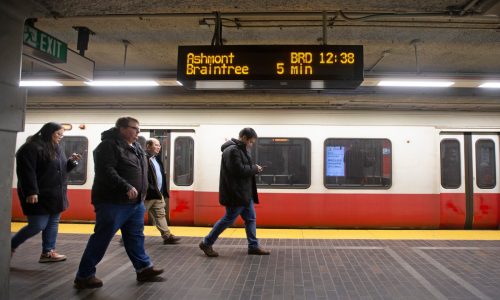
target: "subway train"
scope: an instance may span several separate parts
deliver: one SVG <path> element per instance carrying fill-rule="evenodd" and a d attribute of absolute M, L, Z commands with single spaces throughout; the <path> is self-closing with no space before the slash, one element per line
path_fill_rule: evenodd
<path fill-rule="evenodd" d="M 260 137 L 251 151 L 254 162 L 265 167 L 264 171 L 256 176 L 260 201 L 256 207 L 258 226 L 284 228 L 352 228 L 497 229 L 500 222 L 499 146 L 500 114 L 479 112 L 393 112 L 371 111 L 229 109 L 225 110 L 170 109 L 144 110 L 91 109 L 85 110 L 40 110 L 27 111 L 25 131 L 18 134 L 17 147 L 49 120 L 64 124 L 66 131 L 61 145 L 67 154 L 75 152 L 82 154 L 83 158 L 77 168 L 69 174 L 68 195 L 71 207 L 62 214 L 62 222 L 93 222 L 94 213 L 90 198 L 94 170 L 92 152 L 100 142 L 101 132 L 113 126 L 119 116 L 132 115 L 140 121 L 141 137 L 157 137 L 162 143 L 162 158 L 166 167 L 170 197 L 167 209 L 170 224 L 180 226 L 210 226 L 225 212 L 218 202 L 218 194 L 221 146 L 227 140 L 238 135 L 239 130 L 244 127 L 253 127 Z M 17 181 L 14 174 L 13 187 L 12 220 L 23 220 L 16 189 Z"/>

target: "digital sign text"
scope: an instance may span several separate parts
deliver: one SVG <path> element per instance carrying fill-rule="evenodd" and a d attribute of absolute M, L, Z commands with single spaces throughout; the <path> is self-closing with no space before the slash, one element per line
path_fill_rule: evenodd
<path fill-rule="evenodd" d="M 244 81 L 246 85 L 258 88 L 263 83 L 267 87 L 279 86 L 288 88 L 296 86 L 307 86 L 308 82 L 315 82 L 317 87 L 319 82 L 323 82 L 322 86 L 326 88 L 334 87 L 349 88 L 358 86 L 363 80 L 363 46 L 339 45 L 277 45 L 269 46 L 247 45 L 238 46 L 179 46 L 177 76 L 178 81 L 188 86 L 194 86 L 196 81 Z"/>

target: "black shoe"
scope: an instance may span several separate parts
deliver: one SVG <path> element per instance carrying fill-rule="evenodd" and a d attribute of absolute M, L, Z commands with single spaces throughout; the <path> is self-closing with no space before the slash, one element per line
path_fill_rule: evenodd
<path fill-rule="evenodd" d="M 99 288 L 103 286 L 103 281 L 94 276 L 93 276 L 86 279 L 84 279 L 76 278 L 74 281 L 74 286 L 75 288 L 80 290 L 82 289 L 86 289 Z"/>
<path fill-rule="evenodd" d="M 163 273 L 165 271 L 162 269 L 155 269 L 153 266 L 142 271 L 137 273 L 137 281 L 142 282 L 150 281 L 156 277 L 157 276 Z"/>
<path fill-rule="evenodd" d="M 163 236 L 163 244 L 177 244 L 181 239 L 181 238 L 176 236 L 172 234 L 167 235 Z"/>
<path fill-rule="evenodd" d="M 212 246 L 205 245 L 203 241 L 199 243 L 199 248 L 209 257 L 218 257 L 218 253 L 217 252 L 213 250 Z"/>
<path fill-rule="evenodd" d="M 261 248 L 250 248 L 252 249 L 248 249 L 248 255 L 270 255 L 270 251 L 264 250 Z"/>

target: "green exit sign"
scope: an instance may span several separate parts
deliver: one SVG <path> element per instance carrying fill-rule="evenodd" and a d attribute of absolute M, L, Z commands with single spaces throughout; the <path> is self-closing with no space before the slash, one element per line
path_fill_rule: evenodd
<path fill-rule="evenodd" d="M 50 62 L 57 63 L 66 63 L 67 57 L 67 44 L 48 34 L 31 26 L 25 25 L 24 30 L 23 40 L 24 44 L 33 48 L 36 52 L 36 56 L 37 56 Z"/>

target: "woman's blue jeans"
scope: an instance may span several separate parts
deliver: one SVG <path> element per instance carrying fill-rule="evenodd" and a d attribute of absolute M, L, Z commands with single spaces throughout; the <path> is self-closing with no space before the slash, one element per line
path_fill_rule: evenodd
<path fill-rule="evenodd" d="M 42 253 L 46 253 L 50 251 L 55 249 L 58 232 L 58 227 L 61 213 L 56 214 L 34 215 L 27 215 L 28 224 L 20 230 L 12 237 L 11 242 L 11 249 L 14 250 L 28 239 L 32 237 L 42 231 Z"/>
<path fill-rule="evenodd" d="M 204 244 L 209 246 L 213 245 L 223 231 L 234 223 L 237 217 L 241 215 L 244 221 L 245 225 L 245 229 L 248 242 L 248 249 L 255 249 L 259 247 L 258 240 L 256 236 L 256 215 L 253 200 L 251 200 L 248 207 L 243 206 L 237 207 L 226 207 L 226 212 L 224 216 L 219 220 L 216 223 L 208 235 L 203 240 Z"/>

